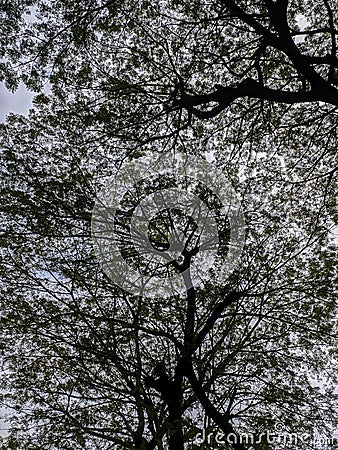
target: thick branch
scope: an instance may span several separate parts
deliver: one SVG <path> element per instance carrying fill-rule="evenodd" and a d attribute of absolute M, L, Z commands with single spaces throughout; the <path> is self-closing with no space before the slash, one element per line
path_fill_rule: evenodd
<path fill-rule="evenodd" d="M 194 341 L 195 348 L 198 348 L 200 346 L 207 335 L 211 330 L 216 322 L 220 317 L 220 316 L 227 307 L 240 298 L 244 295 L 238 292 L 230 292 L 223 300 L 217 304 L 209 316 L 204 326 L 201 330 L 197 335 Z"/>
<path fill-rule="evenodd" d="M 279 50 L 287 56 L 297 70 L 303 77 L 310 82 L 312 89 L 316 89 L 316 92 L 321 92 L 321 95 L 327 98 L 320 98 L 322 101 L 337 105 L 338 101 L 335 88 L 331 86 L 331 84 L 321 77 L 312 66 L 307 55 L 303 55 L 299 50 L 292 37 L 292 33 L 289 27 L 287 19 L 287 12 L 288 0 L 279 0 L 275 1 L 269 0 L 264 0 L 271 19 L 271 21 L 276 33 L 272 32 L 266 28 L 251 15 L 247 13 L 233 0 L 223 0 L 222 3 L 227 9 L 252 28 L 260 35 L 264 38 L 267 44 Z M 298 103 L 291 99 L 287 103 Z M 215 114 L 210 116 L 212 117 L 217 114 L 215 109 Z M 312 100 L 304 100 L 307 101 L 314 101 Z"/>
<path fill-rule="evenodd" d="M 215 91 L 209 94 L 201 95 L 192 95 L 184 94 L 178 102 L 182 107 L 188 110 L 197 117 L 201 119 L 213 118 L 226 108 L 238 98 L 248 97 L 280 103 L 291 104 L 321 101 L 330 103 L 338 107 L 338 93 L 334 88 L 334 91 L 322 92 L 321 89 L 318 93 L 314 88 L 310 91 L 301 91 L 293 92 L 267 88 L 253 79 L 249 78 L 242 82 L 236 87 L 228 87 L 217 85 Z M 194 107 L 202 105 L 206 105 L 213 102 L 218 102 L 217 106 L 207 111 L 200 110 Z"/>
<path fill-rule="evenodd" d="M 236 442 L 232 443 L 233 450 L 247 450 L 245 446 L 241 443 L 239 437 L 226 417 L 218 411 L 208 398 L 201 384 L 197 378 L 193 369 L 191 362 L 186 368 L 186 375 L 189 381 L 194 392 L 199 400 L 205 411 L 208 417 L 210 417 L 215 423 L 223 431 L 226 436 L 237 436 Z"/>
<path fill-rule="evenodd" d="M 338 68 L 338 59 L 335 55 L 327 54 L 323 56 L 304 56 L 304 58 L 309 64 L 328 65 Z"/>
<path fill-rule="evenodd" d="M 265 3 L 268 9 L 271 19 L 273 25 L 278 34 L 278 40 L 279 42 L 278 47 L 292 62 L 294 66 L 310 83 L 312 87 L 322 92 L 333 90 L 335 90 L 327 81 L 323 79 L 309 63 L 306 57 L 300 52 L 298 47 L 293 40 L 287 18 L 287 2 L 282 0 L 275 2 L 271 0 L 265 0 Z"/>
<path fill-rule="evenodd" d="M 333 33 L 337 35 L 338 33 L 338 31 L 336 30 L 332 30 L 328 27 L 323 27 L 321 28 L 309 30 L 297 31 L 292 31 L 291 34 L 293 36 L 312 36 L 316 34 L 329 33 Z"/>
<path fill-rule="evenodd" d="M 273 46 L 277 48 L 278 46 L 278 40 L 276 35 L 262 25 L 261 23 L 256 20 L 255 16 L 247 13 L 232 0 L 220 0 L 224 7 L 231 11 L 233 15 L 237 17 L 248 25 L 252 28 L 268 42 Z"/>
<path fill-rule="evenodd" d="M 235 292 L 231 292 L 220 302 L 215 306 L 205 323 L 205 324 L 199 332 L 195 334 L 194 338 L 185 343 L 185 345 L 182 351 L 182 357 L 179 362 L 178 367 L 184 371 L 184 368 L 188 361 L 190 361 L 191 357 L 194 353 L 200 346 L 203 342 L 205 338 L 209 333 L 224 310 L 231 304 L 242 296 L 243 294 Z"/>
<path fill-rule="evenodd" d="M 331 50 L 332 55 L 336 55 L 337 50 L 336 37 L 336 31 L 334 23 L 334 15 L 332 9 L 329 4 L 329 2 L 328 0 L 324 0 L 324 3 L 328 13 L 329 19 L 329 26 L 331 37 L 332 45 Z"/>

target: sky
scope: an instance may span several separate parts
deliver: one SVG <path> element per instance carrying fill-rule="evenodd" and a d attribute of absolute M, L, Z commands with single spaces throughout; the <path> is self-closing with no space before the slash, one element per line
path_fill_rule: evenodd
<path fill-rule="evenodd" d="M 19 88 L 14 94 L 10 92 L 5 88 L 4 83 L 0 83 L 0 122 L 4 122 L 7 114 L 11 112 L 13 113 L 22 114 L 26 115 L 32 106 L 32 99 L 35 94 L 26 90 L 23 84 L 20 84 Z"/>

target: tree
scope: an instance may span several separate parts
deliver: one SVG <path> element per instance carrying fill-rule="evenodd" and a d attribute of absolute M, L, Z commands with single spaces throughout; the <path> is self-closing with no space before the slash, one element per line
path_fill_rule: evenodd
<path fill-rule="evenodd" d="M 4 344 L 3 403 L 12 410 L 11 431 L 2 448 L 43 449 L 163 449 L 232 448 L 236 450 L 278 448 L 277 436 L 287 440 L 288 448 L 317 448 L 313 432 L 329 435 L 334 419 L 333 385 L 336 378 L 333 364 L 336 320 L 337 251 L 330 235 L 337 223 L 337 158 L 336 111 L 338 106 L 335 8 L 334 2 L 238 1 L 168 1 L 155 4 L 145 1 L 70 2 L 64 1 L 15 2 L 4 7 L 1 77 L 13 91 L 20 80 L 37 93 L 29 118 L 11 115 L 1 128 L 2 174 L 1 194 L 4 229 L 1 237 L 2 259 L 2 331 Z M 218 266 L 230 251 L 231 223 L 222 210 L 222 192 L 205 184 L 208 177 L 191 180 L 191 174 L 175 175 L 171 167 L 159 177 L 141 176 L 124 196 L 116 214 L 123 260 L 136 270 L 152 270 L 128 243 L 131 215 L 143 199 L 167 189 L 187 189 L 211 210 L 219 233 L 216 247 L 212 239 L 207 245 L 217 260 L 198 285 L 186 283 L 186 292 L 150 297 L 126 291 L 102 269 L 91 236 L 92 208 L 109 175 L 115 177 L 129 164 L 147 161 L 152 168 L 164 155 L 213 159 L 212 167 L 234 187 L 245 217 L 245 242 L 235 269 L 220 284 Z M 199 222 L 183 202 L 184 208 L 159 208 L 154 217 L 146 216 L 151 252 L 168 256 L 162 275 L 193 273 L 195 260 L 201 252 Z M 180 247 L 172 258 L 172 237 L 176 234 Z M 320 389 L 313 386 L 315 377 L 323 378 Z M 45 83 L 51 83 L 51 93 L 43 93 Z M 193 205 L 194 212 L 203 207 L 198 202 Z M 293 441 L 288 433 L 298 434 Z"/>

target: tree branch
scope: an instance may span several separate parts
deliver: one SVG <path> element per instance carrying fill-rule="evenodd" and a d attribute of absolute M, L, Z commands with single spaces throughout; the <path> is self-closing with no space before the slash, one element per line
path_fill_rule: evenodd
<path fill-rule="evenodd" d="M 225 434 L 226 436 L 230 436 L 236 437 L 236 442 L 231 444 L 234 450 L 247 450 L 245 446 L 240 442 L 239 435 L 237 434 L 225 415 L 221 414 L 210 401 L 205 392 L 202 385 L 197 378 L 190 361 L 189 365 L 187 365 L 185 373 L 189 381 L 194 392 L 199 400 L 207 415 L 209 417 L 214 421 Z"/>
<path fill-rule="evenodd" d="M 248 97 L 280 103 L 291 104 L 319 101 L 323 101 L 338 106 L 338 92 L 334 89 L 334 97 L 331 91 L 326 93 L 318 92 L 314 89 L 310 91 L 299 91 L 293 92 L 267 88 L 253 79 L 249 78 L 240 83 L 237 87 L 229 87 L 216 85 L 216 90 L 209 94 L 199 95 L 193 95 L 185 94 L 178 101 L 181 107 L 185 108 L 198 118 L 205 119 L 214 117 L 225 109 L 238 98 Z M 212 109 L 205 111 L 198 109 L 194 106 L 206 105 L 216 101 L 219 104 Z"/>

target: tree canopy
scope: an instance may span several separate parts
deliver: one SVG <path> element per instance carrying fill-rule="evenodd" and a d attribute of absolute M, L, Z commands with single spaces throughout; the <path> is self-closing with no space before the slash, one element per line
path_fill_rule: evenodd
<path fill-rule="evenodd" d="M 10 114 L 0 130 L 1 147 L 1 289 L 2 403 L 8 410 L 9 435 L 2 438 L 2 449 L 105 449 L 170 450 L 224 448 L 239 450 L 279 449 L 282 444 L 289 449 L 335 448 L 332 432 L 335 419 L 335 354 L 337 323 L 338 257 L 332 231 L 337 227 L 337 113 L 338 109 L 337 4 L 334 0 L 309 1 L 265 0 L 170 1 L 124 0 L 118 1 L 18 0 L 1 4 L 0 78 L 13 92 L 21 81 L 36 94 L 28 117 Z M 157 280 L 157 293 L 131 290 L 118 280 L 132 271 Z M 100 201 L 110 196 L 122 172 L 130 175 L 117 208 L 109 204 L 102 210 Z M 102 256 L 98 234 L 104 231 L 110 240 L 116 234 L 121 270 L 110 247 Z M 240 230 L 236 235 L 229 205 L 236 196 Z M 183 281 L 183 292 L 168 291 L 172 274 Z M 234 265 L 226 266 L 233 241 L 238 246 Z M 146 257 L 162 257 L 160 276 Z M 209 219 L 206 210 L 210 210 L 210 228 L 201 241 L 201 230 Z"/>

